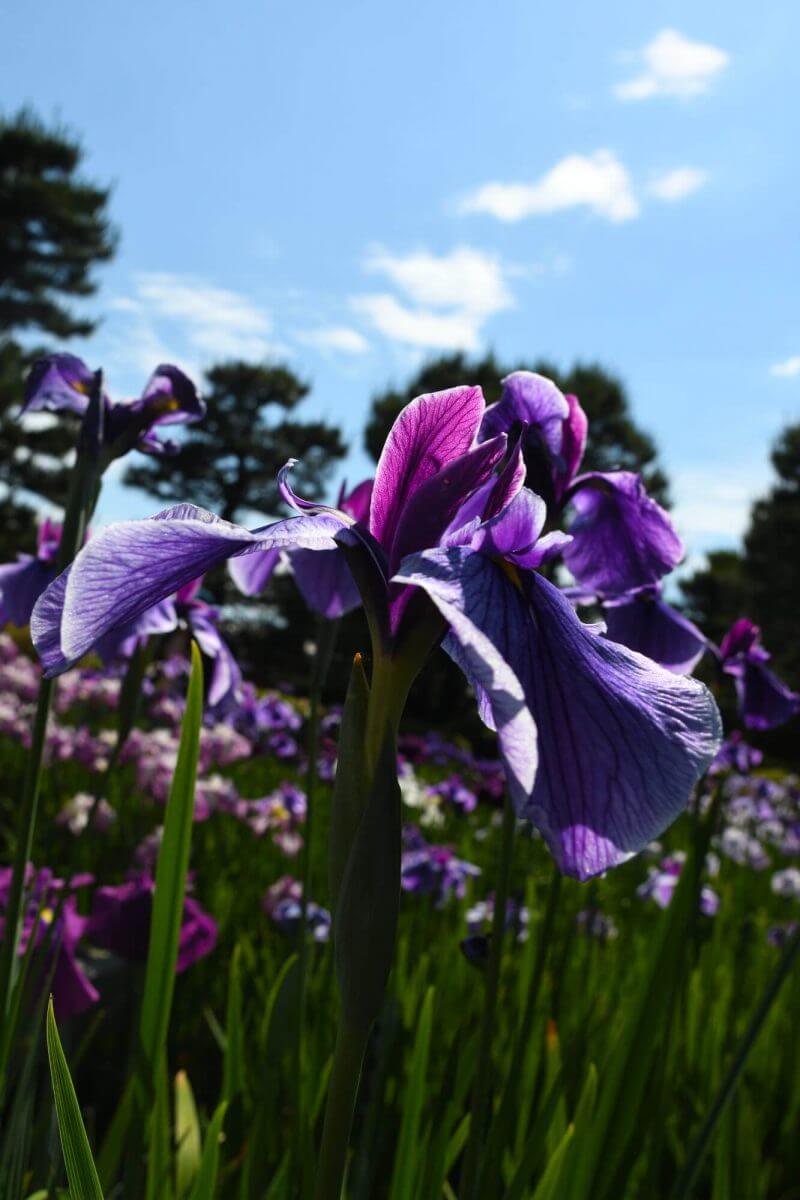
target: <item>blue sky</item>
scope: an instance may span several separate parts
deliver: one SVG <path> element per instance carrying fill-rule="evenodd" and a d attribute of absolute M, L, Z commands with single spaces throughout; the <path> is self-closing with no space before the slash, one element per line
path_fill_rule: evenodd
<path fill-rule="evenodd" d="M 565 366 L 578 357 L 602 361 L 626 379 L 638 418 L 656 437 L 674 486 L 677 520 L 693 555 L 713 545 L 733 544 L 744 526 L 749 502 L 767 484 L 769 441 L 800 409 L 800 359 L 796 49 L 800 39 L 800 4 L 584 2 L 541 6 L 526 0 L 290 4 L 254 0 L 119 4 L 39 0 L 5 7 L 0 17 L 0 73 L 5 110 L 29 101 L 46 117 L 58 116 L 83 135 L 91 175 L 114 183 L 112 213 L 122 232 L 120 254 L 100 275 L 102 288 L 90 307 L 104 322 L 83 353 L 119 394 L 135 394 L 154 363 L 167 357 L 195 371 L 227 354 L 284 359 L 314 384 L 304 409 L 339 421 L 354 449 L 345 470 L 352 480 L 369 469 L 359 441 L 371 395 L 440 350 L 493 348 L 505 358 L 546 356 Z M 109 482 L 99 520 L 151 514 L 154 502 Z"/>

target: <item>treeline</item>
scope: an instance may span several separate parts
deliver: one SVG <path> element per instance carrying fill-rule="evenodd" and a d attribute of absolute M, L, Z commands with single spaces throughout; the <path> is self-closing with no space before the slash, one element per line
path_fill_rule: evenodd
<path fill-rule="evenodd" d="M 34 546 L 36 511 L 64 505 L 76 432 L 64 420 L 20 424 L 18 413 L 22 381 L 32 357 L 94 331 L 97 321 L 85 315 L 81 303 L 96 293 L 96 268 L 113 256 L 119 239 L 109 215 L 111 189 L 84 178 L 81 142 L 68 130 L 47 126 L 28 111 L 0 122 L 0 562 Z M 292 481 L 299 492 L 314 499 L 330 498 L 331 476 L 348 451 L 336 426 L 302 414 L 310 385 L 285 364 L 231 361 L 211 365 L 202 384 L 209 411 L 204 422 L 187 427 L 176 456 L 139 459 L 126 473 L 124 482 L 153 496 L 154 508 L 187 498 L 233 521 L 260 523 L 283 512 L 276 486 L 277 469 L 291 456 L 300 460 Z M 760 624 L 781 674 L 794 686 L 800 684 L 800 622 L 795 590 L 800 539 L 800 423 L 784 429 L 771 453 L 776 481 L 753 507 L 742 551 L 722 550 L 708 554 L 707 565 L 682 582 L 683 604 L 689 616 L 717 641 L 737 616 L 747 615 Z M 397 413 L 414 395 L 463 383 L 480 384 L 489 404 L 498 398 L 503 375 L 520 368 L 536 369 L 579 397 L 590 423 L 585 470 L 627 469 L 641 472 L 651 493 L 664 505 L 671 503 L 669 484 L 652 437 L 637 425 L 622 381 L 597 363 L 578 363 L 566 373 L 543 360 L 501 362 L 491 353 L 477 359 L 454 353 L 429 362 L 401 386 L 389 388 L 371 399 L 363 445 L 374 460 Z M 313 618 L 301 607 L 290 579 L 276 577 L 265 600 L 247 601 L 233 594 L 223 575 L 208 580 L 217 600 L 226 604 L 232 632 L 253 676 L 266 682 L 281 678 L 300 686 L 306 668 L 301 647 L 315 635 Z M 453 698 L 456 680 L 444 669 L 419 698 L 419 706 L 460 716 Z M 360 640 L 359 617 L 344 620 L 339 652 L 343 659 Z"/>

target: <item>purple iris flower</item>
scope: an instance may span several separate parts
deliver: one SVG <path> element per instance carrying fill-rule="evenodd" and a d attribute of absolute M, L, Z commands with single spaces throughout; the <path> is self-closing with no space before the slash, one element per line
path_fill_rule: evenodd
<path fill-rule="evenodd" d="M 404 831 L 404 846 L 401 862 L 401 890 L 422 895 L 431 895 L 435 897 L 436 907 L 443 907 L 451 897 L 464 899 L 468 880 L 481 874 L 479 867 L 457 857 L 452 847 L 428 843 L 420 832 L 415 827 L 407 827 Z"/>
<path fill-rule="evenodd" d="M 270 886 L 262 900 L 262 908 L 281 932 L 293 938 L 297 936 L 302 916 L 302 884 L 290 876 L 283 876 Z M 329 911 L 310 900 L 306 910 L 306 928 L 307 936 L 316 943 L 327 943 L 330 937 L 332 921 Z"/>
<path fill-rule="evenodd" d="M 359 593 L 343 554 L 337 547 L 325 551 L 299 550 L 290 553 L 289 557 L 297 585 L 308 607 L 328 619 L 333 620 L 358 607 L 361 602 Z M 252 596 L 264 590 L 280 557 L 280 550 L 273 549 L 230 560 L 229 571 L 236 585 L 245 595 Z M 349 493 L 343 482 L 335 508 L 359 524 L 366 524 L 369 513 L 373 483 L 372 479 L 363 481 Z"/>
<path fill-rule="evenodd" d="M 37 550 L 35 555 L 18 554 L 16 562 L 0 565 L 0 629 L 10 623 L 18 627 L 23 627 L 29 624 L 32 611 L 37 599 L 55 577 L 55 561 L 60 546 L 61 526 L 47 519 L 39 527 L 37 535 Z"/>
<path fill-rule="evenodd" d="M 113 403 L 104 393 L 104 422 L 103 441 L 109 458 L 113 459 L 133 448 L 155 455 L 176 453 L 176 442 L 159 440 L 155 432 L 158 427 L 197 421 L 205 415 L 205 403 L 188 377 L 174 365 L 162 364 L 156 368 L 138 399 Z M 81 359 L 71 354 L 61 353 L 39 358 L 29 373 L 22 412 L 69 412 L 82 417 L 86 413 L 95 375 Z"/>
<path fill-rule="evenodd" d="M 800 693 L 792 692 L 766 665 L 771 656 L 760 643 L 761 629 L 746 618 L 741 618 L 735 622 L 722 641 L 719 651 L 723 671 L 734 678 L 740 714 L 746 727 L 753 729 L 771 729 L 788 721 L 800 711 Z"/>
<path fill-rule="evenodd" d="M 647 879 L 636 891 L 641 898 L 653 899 L 662 910 L 668 907 L 672 899 L 680 877 L 684 863 L 684 856 L 675 855 L 663 860 L 659 868 L 651 868 Z M 720 903 L 718 894 L 707 886 L 701 886 L 699 905 L 702 915 L 713 916 L 718 912 Z"/>
<path fill-rule="evenodd" d="M 120 885 L 100 888 L 94 893 L 91 911 L 85 926 L 85 937 L 88 942 L 130 961 L 144 961 L 147 955 L 155 882 L 151 876 L 142 874 Z M 186 896 L 182 921 L 176 970 L 180 974 L 201 958 L 212 952 L 216 945 L 217 927 L 213 919 L 192 896 Z"/>
<path fill-rule="evenodd" d="M 24 956 L 33 938 L 35 946 L 34 957 L 42 948 L 42 957 L 37 967 L 41 986 L 47 984 L 52 992 L 57 1019 L 62 1020 L 79 1015 L 94 1005 L 99 1000 L 99 994 L 85 972 L 77 954 L 77 947 L 85 932 L 86 919 L 78 913 L 75 891 L 91 881 L 91 875 L 76 876 L 68 882 L 56 878 L 49 868 L 34 869 L 29 863 L 26 870 L 26 889 L 27 901 L 18 953 Z M 12 874 L 11 868 L 2 868 L 0 872 L 0 910 L 6 910 Z M 4 934 L 4 918 L 0 916 L 0 941 Z"/>
<path fill-rule="evenodd" d="M 760 765 L 763 759 L 763 755 L 761 751 L 745 742 L 739 730 L 732 732 L 730 736 L 724 741 L 717 753 L 710 769 L 714 773 L 730 770 L 746 774 Z"/>
<path fill-rule="evenodd" d="M 582 625 L 565 596 L 537 569 L 567 544 L 567 535 L 556 531 L 544 535 L 545 502 L 525 488 L 520 440 L 509 449 L 505 433 L 477 442 L 485 406 L 480 388 L 464 387 L 418 397 L 401 412 L 389 435 L 378 464 L 366 525 L 342 511 L 311 504 L 292 493 L 286 467 L 280 474 L 281 492 L 299 515 L 251 532 L 191 505 L 178 505 L 149 520 L 124 522 L 101 531 L 38 600 L 30 627 L 47 674 L 60 673 L 105 635 L 221 561 L 267 550 L 345 551 L 364 604 L 374 649 L 372 687 L 385 689 L 391 722 L 397 727 L 409 686 L 439 639 L 475 688 L 483 720 L 496 730 L 515 809 L 539 827 L 562 870 L 584 879 L 630 858 L 677 817 L 720 743 L 720 718 L 709 691 L 697 681 L 673 674 Z M 654 582 L 649 568 L 642 579 L 628 566 L 674 559 L 674 546 L 638 492 L 626 491 L 626 472 L 585 484 L 598 507 L 583 528 L 582 540 L 597 538 L 599 560 L 609 555 L 624 586 Z"/>

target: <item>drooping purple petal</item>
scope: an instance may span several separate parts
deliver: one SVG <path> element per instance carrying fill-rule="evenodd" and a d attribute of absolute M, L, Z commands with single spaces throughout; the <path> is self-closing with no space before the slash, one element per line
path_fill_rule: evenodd
<path fill-rule="evenodd" d="M 206 404 L 199 394 L 193 382 L 183 371 L 171 364 L 160 364 L 155 370 L 146 384 L 142 394 L 141 401 L 161 425 L 192 422 L 202 419 L 206 411 Z"/>
<path fill-rule="evenodd" d="M 52 659 L 56 643 L 62 655 L 58 670 L 82 657 L 105 632 L 129 622 L 194 578 L 234 555 L 267 549 L 292 548 L 327 549 L 342 524 L 332 513 L 290 518 L 252 533 L 191 505 L 178 505 L 148 520 L 123 522 L 100 531 L 77 556 L 62 586 L 57 579 L 38 601 L 31 619 L 31 634 L 39 653 L 45 645 Z M 57 604 L 63 598 L 63 607 L 60 613 Z M 47 595 L 58 585 L 57 593 Z"/>
<path fill-rule="evenodd" d="M 662 599 L 656 586 L 605 604 L 603 610 L 609 640 L 623 645 L 644 655 L 668 670 L 678 674 L 689 674 L 709 647 L 708 641 L 696 626 Z"/>
<path fill-rule="evenodd" d="M 569 406 L 565 397 L 552 381 L 541 375 L 528 371 L 516 371 L 504 378 L 501 399 L 486 410 L 481 426 L 479 437 L 481 441 L 510 430 L 517 423 L 524 424 L 535 431 L 553 455 L 562 451 L 562 428 L 569 415 Z"/>
<path fill-rule="evenodd" d="M 432 597 L 445 596 L 452 608 L 466 614 L 522 683 L 525 700 L 538 728 L 540 765 L 533 788 L 526 797 L 515 794 L 519 814 L 532 820 L 541 830 L 562 870 L 584 880 L 628 859 L 667 827 L 685 807 L 693 785 L 713 757 L 721 734 L 719 715 L 711 695 L 700 682 L 668 673 L 645 658 L 587 631 L 561 593 L 541 576 L 521 572 L 515 582 L 502 567 L 466 547 L 426 551 L 403 563 L 403 579 L 425 588 Z M 445 646 L 469 676 L 473 668 L 452 639 Z M 482 691 L 480 677 L 472 678 Z"/>
<path fill-rule="evenodd" d="M 228 571 L 237 588 L 246 596 L 258 595 L 265 589 L 280 559 L 281 549 L 265 550 L 230 559 L 228 563 Z"/>
<path fill-rule="evenodd" d="M 800 712 L 800 694 L 791 690 L 762 661 L 748 657 L 742 661 L 726 664 L 722 669 L 734 677 L 739 710 L 746 727 L 757 730 L 775 728 L 787 722 Z"/>
<path fill-rule="evenodd" d="M 760 645 L 761 629 L 747 618 L 739 618 L 731 627 L 722 640 L 719 650 L 721 659 L 724 663 L 738 655 L 756 653 L 765 660 L 768 656 Z"/>
<path fill-rule="evenodd" d="M 135 650 L 138 644 L 151 635 L 162 635 L 174 631 L 178 626 L 178 617 L 173 599 L 166 599 L 146 610 L 131 621 L 112 629 L 95 643 L 94 650 L 105 664 L 119 657 L 129 657 Z"/>
<path fill-rule="evenodd" d="M 567 530 L 574 540 L 564 553 L 565 562 L 579 584 L 600 593 L 615 595 L 656 583 L 680 562 L 684 554 L 684 547 L 664 509 L 648 497 L 639 475 L 625 471 L 606 473 L 594 472 L 578 477 L 568 494 L 577 514 Z"/>
<path fill-rule="evenodd" d="M 82 417 L 88 407 L 89 395 L 94 379 L 93 373 L 81 359 L 74 355 L 66 353 L 59 353 L 40 358 L 34 364 L 27 378 L 22 412 L 71 412 Z"/>
<path fill-rule="evenodd" d="M 299 589 L 308 607 L 329 620 L 333 620 L 358 607 L 361 599 L 343 552 L 337 548 L 330 551 L 318 552 L 302 550 L 291 553 L 290 558 L 293 572 Z"/>
<path fill-rule="evenodd" d="M 436 474 L 448 463 L 466 453 L 473 444 L 484 410 L 484 400 L 480 387 L 460 387 L 418 397 L 402 410 L 389 433 L 377 467 L 370 507 L 370 531 L 388 552 L 393 542 L 400 517 L 410 498 L 422 484 Z"/>
<path fill-rule="evenodd" d="M 241 682 L 242 676 L 241 670 L 231 650 L 220 634 L 211 610 L 203 606 L 203 608 L 190 608 L 187 615 L 189 628 L 202 653 L 212 660 L 212 673 L 207 697 L 209 705 L 213 707 L 220 703 L 229 693 L 234 692 Z"/>
<path fill-rule="evenodd" d="M 476 595 L 463 580 L 460 568 L 466 558 L 480 560 L 479 555 L 462 547 L 423 551 L 404 560 L 394 582 L 418 587 L 426 592 L 450 626 L 453 656 L 480 694 L 484 719 L 497 733 L 512 799 L 518 812 L 529 802 L 537 771 L 537 729 L 518 677 L 508 660 L 481 627 L 478 621 L 492 602 L 492 594 Z"/>

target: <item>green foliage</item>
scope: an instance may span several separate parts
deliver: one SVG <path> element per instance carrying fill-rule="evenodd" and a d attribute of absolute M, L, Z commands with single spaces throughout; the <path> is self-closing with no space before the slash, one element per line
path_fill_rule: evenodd
<path fill-rule="evenodd" d="M 59 1132 L 72 1200 L 103 1200 L 103 1195 L 82 1118 L 77 1098 L 59 1036 L 51 998 L 47 1014 L 47 1046 Z"/>
<path fill-rule="evenodd" d="M 22 111 L 15 116 L 0 118 L 0 331 L 0 477 L 7 511 L 0 536 L 0 561 L 7 561 L 17 549 L 33 549 L 32 509 L 16 493 L 31 494 L 63 506 L 68 491 L 70 469 L 64 458 L 74 446 L 75 428 L 70 422 L 54 421 L 42 428 L 30 428 L 18 419 L 24 375 L 39 350 L 25 349 L 13 338 L 19 332 L 48 342 L 91 333 L 96 323 L 72 305 L 95 293 L 94 267 L 112 257 L 118 241 L 107 214 L 110 191 L 86 180 L 81 174 L 84 152 L 79 141 L 64 127 L 46 125 L 30 112 Z M 10 519 L 26 536 L 18 541 L 7 523 Z"/>
<path fill-rule="evenodd" d="M 514 370 L 531 369 L 554 380 L 563 392 L 577 395 L 589 418 L 589 435 L 584 463 L 585 470 L 609 470 L 619 468 L 641 472 L 651 494 L 663 504 L 668 498 L 668 481 L 657 460 L 657 450 L 652 438 L 638 427 L 631 415 L 630 404 L 623 383 L 599 364 L 576 364 L 567 372 L 560 371 L 548 362 L 500 364 L 492 353 L 479 360 L 471 360 L 460 352 L 430 361 L 419 370 L 404 388 L 388 390 L 374 397 L 365 434 L 365 448 L 377 460 L 389 429 L 402 407 L 419 394 L 465 384 L 481 386 L 488 405 L 499 399 L 502 378 Z"/>
<path fill-rule="evenodd" d="M 322 498 L 332 465 L 347 452 L 338 429 L 322 421 L 292 416 L 310 389 L 288 367 L 233 361 L 218 364 L 207 370 L 204 394 L 208 408 L 204 420 L 187 428 L 177 455 L 130 466 L 124 481 L 168 503 L 191 495 L 196 503 L 231 521 L 252 510 L 270 516 L 282 510 L 276 479 L 279 469 L 292 457 L 299 459 L 292 481 L 299 492 L 312 498 Z"/>
<path fill-rule="evenodd" d="M 750 596 L 743 558 L 740 553 L 734 550 L 711 551 L 707 556 L 707 563 L 682 580 L 680 585 L 684 601 L 683 608 L 687 616 L 698 625 L 709 638 L 718 645 L 735 620 L 750 610 Z"/>
<path fill-rule="evenodd" d="M 751 598 L 751 616 L 762 627 L 765 643 L 774 655 L 776 667 L 784 672 L 794 686 L 800 686 L 800 619 L 797 600 L 797 549 L 800 544 L 800 423 L 785 428 L 773 448 L 772 462 L 778 478 L 767 494 L 754 505 L 745 539 L 745 571 Z"/>

